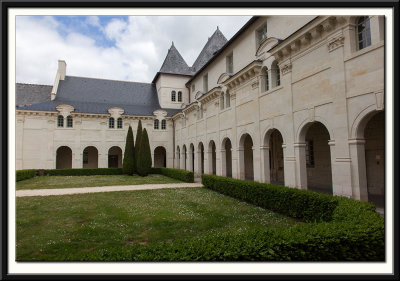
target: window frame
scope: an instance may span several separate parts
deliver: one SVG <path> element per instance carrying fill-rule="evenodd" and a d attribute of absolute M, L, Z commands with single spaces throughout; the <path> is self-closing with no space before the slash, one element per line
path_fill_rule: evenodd
<path fill-rule="evenodd" d="M 207 72 L 204 76 L 203 74 L 203 90 L 204 92 L 208 92 L 208 74 Z"/>
<path fill-rule="evenodd" d="M 258 49 L 261 44 L 267 40 L 268 36 L 268 29 L 267 22 L 264 22 L 256 31 L 256 48 Z"/>
<path fill-rule="evenodd" d="M 161 130 L 166 130 L 166 121 L 164 118 L 161 122 Z"/>
<path fill-rule="evenodd" d="M 66 127 L 69 128 L 73 128 L 73 119 L 71 115 L 69 115 L 68 117 L 67 115 L 66 122 L 67 120 L 66 124 Z"/>
<path fill-rule="evenodd" d="M 123 127 L 123 121 L 121 117 L 120 116 L 117 120 L 117 127 L 118 129 L 122 129 Z"/>
<path fill-rule="evenodd" d="M 114 129 L 115 127 L 115 119 L 112 117 L 110 117 L 109 120 L 109 124 L 108 125 L 109 129 Z"/>
<path fill-rule="evenodd" d="M 172 102 L 176 102 L 176 91 L 174 90 L 172 91 L 171 92 L 171 100 Z"/>
<path fill-rule="evenodd" d="M 230 53 L 230 54 L 226 56 L 226 72 L 229 73 L 233 73 L 234 69 L 233 60 L 233 52 Z"/>
<path fill-rule="evenodd" d="M 154 130 L 159 130 L 159 120 L 157 119 L 155 119 L 153 125 Z"/>
<path fill-rule="evenodd" d="M 177 97 L 178 102 L 182 102 L 182 92 L 180 91 L 178 91 L 178 99 Z"/>
<path fill-rule="evenodd" d="M 371 25 L 370 18 L 367 16 L 364 16 L 357 18 L 356 25 L 356 40 L 357 44 L 356 45 L 357 51 L 360 50 L 364 49 L 372 44 L 371 31 Z M 363 29 L 360 32 L 360 28 L 364 25 Z M 360 39 L 360 35 L 361 37 L 361 42 Z M 361 48 L 360 46 L 361 43 Z"/>
<path fill-rule="evenodd" d="M 64 126 L 64 117 L 62 115 L 58 115 L 57 120 L 57 127 L 59 128 L 63 128 Z"/>

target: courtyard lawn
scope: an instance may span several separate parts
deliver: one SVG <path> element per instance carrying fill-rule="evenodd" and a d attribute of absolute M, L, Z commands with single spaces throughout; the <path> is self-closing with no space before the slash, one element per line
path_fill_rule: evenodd
<path fill-rule="evenodd" d="M 143 245 L 161 242 L 171 242 L 216 233 L 239 233 L 248 229 L 261 230 L 279 227 L 288 227 L 299 222 L 295 220 L 223 195 L 204 188 L 188 188 L 186 189 L 151 190 L 72 195 L 41 197 L 28 197 L 16 198 L 17 210 L 17 239 L 16 252 L 18 261 L 53 261 L 91 259 L 91 254 L 101 251 L 124 249 L 133 245 Z"/>
<path fill-rule="evenodd" d="M 157 174 L 150 174 L 149 176 L 143 177 L 136 175 L 131 176 L 125 175 L 106 175 L 84 176 L 45 176 L 37 177 L 17 182 L 16 187 L 17 190 L 30 189 L 51 189 L 62 188 L 85 187 L 107 186 L 122 185 L 131 185 L 152 184 L 175 183 L 183 183 L 181 181 Z"/>

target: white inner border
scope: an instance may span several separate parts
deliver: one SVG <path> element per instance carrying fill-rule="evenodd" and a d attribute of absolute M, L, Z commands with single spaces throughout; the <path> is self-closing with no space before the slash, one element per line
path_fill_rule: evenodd
<path fill-rule="evenodd" d="M 106 274 L 207 274 L 325 274 L 333 275 L 338 274 L 393 274 L 393 141 L 393 10 L 389 8 L 324 8 L 279 9 L 253 8 L 193 9 L 183 8 L 179 9 L 125 8 L 121 9 L 99 8 L 82 9 L 74 8 L 64 9 L 13 8 L 9 9 L 8 32 L 9 63 L 8 68 L 9 77 L 8 81 L 9 89 L 8 95 L 9 99 L 8 110 L 9 110 L 8 153 L 9 160 L 8 171 L 9 184 L 8 247 L 9 254 L 8 258 L 9 274 Z M 15 85 L 16 58 L 15 45 L 16 33 L 15 20 L 16 15 L 384 15 L 386 19 L 386 35 L 385 39 L 386 57 L 385 65 L 386 83 L 385 87 L 386 137 L 386 208 L 385 212 L 386 228 L 386 262 L 372 262 L 364 263 L 360 262 L 320 263 L 305 262 L 299 263 L 283 263 L 272 262 L 242 263 L 238 262 L 232 263 L 224 262 L 206 263 L 202 262 L 190 263 L 131 263 L 127 262 L 121 263 L 90 263 L 67 262 L 63 263 L 29 262 L 15 262 L 15 237 L 16 233 L 15 222 Z"/>

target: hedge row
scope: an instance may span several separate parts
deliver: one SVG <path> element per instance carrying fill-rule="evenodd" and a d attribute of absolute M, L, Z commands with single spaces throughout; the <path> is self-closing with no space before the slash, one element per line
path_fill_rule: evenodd
<path fill-rule="evenodd" d="M 75 168 L 71 169 L 48 169 L 44 170 L 44 175 L 55 176 L 78 176 L 99 175 L 118 175 L 122 174 L 122 168 Z"/>
<path fill-rule="evenodd" d="M 202 182 L 205 187 L 214 190 L 218 192 L 261 207 L 267 209 L 295 218 L 308 222 L 330 221 L 334 210 L 338 204 L 337 200 L 332 196 L 325 194 L 318 193 L 306 190 L 302 190 L 275 185 L 272 185 L 223 177 L 212 175 L 202 175 Z"/>
<path fill-rule="evenodd" d="M 32 178 L 36 176 L 37 172 L 37 170 L 33 169 L 28 169 L 24 170 L 17 170 L 16 173 L 16 181 L 19 181 Z"/>
<path fill-rule="evenodd" d="M 179 169 L 170 168 L 166 168 L 162 167 L 163 168 L 152 168 L 154 169 L 158 169 L 157 171 L 161 174 L 165 176 L 179 180 L 186 182 L 193 183 L 194 181 L 194 174 L 193 172 Z"/>

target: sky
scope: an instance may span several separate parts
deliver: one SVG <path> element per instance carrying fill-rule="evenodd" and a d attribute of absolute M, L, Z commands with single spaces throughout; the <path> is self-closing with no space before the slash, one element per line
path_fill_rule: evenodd
<path fill-rule="evenodd" d="M 23 83 L 53 85 L 59 60 L 65 60 L 67 64 L 67 75 L 150 83 L 160 68 L 173 41 L 175 46 L 181 54 L 189 66 L 191 66 L 210 37 L 218 27 L 228 40 L 252 17 L 249 16 L 16 16 L 16 82 Z"/>

